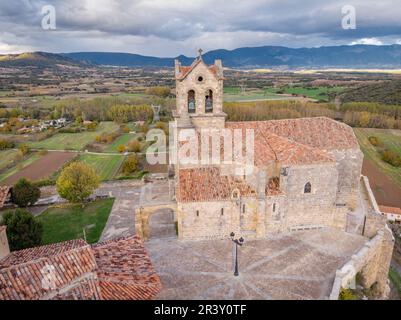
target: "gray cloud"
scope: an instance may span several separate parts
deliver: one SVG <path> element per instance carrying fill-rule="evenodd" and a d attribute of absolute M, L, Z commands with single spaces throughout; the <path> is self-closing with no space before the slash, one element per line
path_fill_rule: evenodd
<path fill-rule="evenodd" d="M 163 56 L 171 56 L 183 53 L 193 55 L 197 47 L 201 46 L 207 50 L 219 48 L 230 49 L 243 46 L 280 45 L 295 47 L 346 44 L 355 43 L 363 39 L 376 38 L 382 43 L 398 43 L 401 38 L 401 0 L 382 0 L 378 3 L 372 0 L 337 1 L 302 0 L 304 1 L 254 0 L 250 1 L 238 0 L 225 1 L 219 0 L 122 0 L 118 1 L 108 0 L 20 0 L 8 1 L 2 0 L 0 4 L 0 52 L 38 50 L 58 52 L 81 51 L 120 51 Z M 41 7 L 50 4 L 56 8 L 57 18 L 57 31 L 45 31 L 41 29 Z M 353 5 L 356 9 L 357 30 L 342 30 L 341 25 L 341 9 L 343 5 Z"/>

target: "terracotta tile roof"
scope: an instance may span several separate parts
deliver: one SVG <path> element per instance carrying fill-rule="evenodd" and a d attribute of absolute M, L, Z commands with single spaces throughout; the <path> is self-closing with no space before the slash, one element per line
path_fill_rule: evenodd
<path fill-rule="evenodd" d="M 180 66 L 179 70 L 180 72 L 176 77 L 177 80 L 182 80 L 201 62 L 205 63 L 202 61 L 204 60 L 196 59 L 195 59 L 191 65 L 192 66 Z M 210 65 L 212 66 L 207 66 L 210 71 L 217 77 L 218 75 L 218 70 L 216 66 L 214 65 Z"/>
<path fill-rule="evenodd" d="M 384 206 L 380 205 L 379 208 L 382 213 L 388 213 L 392 214 L 401 215 L 401 208 L 395 207 Z"/>
<path fill-rule="evenodd" d="M 159 278 L 154 269 L 147 252 L 142 242 L 138 236 L 132 236 L 130 237 L 117 239 L 97 244 L 92 247 L 95 255 L 98 267 L 97 272 L 103 297 L 105 300 L 141 300 L 154 298 L 161 289 L 161 283 Z"/>
<path fill-rule="evenodd" d="M 2 208 L 7 200 L 9 199 L 10 193 L 10 187 L 8 186 L 0 186 L 0 208 Z"/>
<path fill-rule="evenodd" d="M 137 299 L 151 299 L 159 292 L 161 286 L 160 281 L 139 238 L 134 236 L 121 239 L 117 239 L 91 246 L 82 240 L 75 240 L 13 252 L 0 261 L 0 300 L 12 299 L 17 300 L 50 299 L 64 300 Z M 52 287 L 43 284 L 47 270 L 51 271 Z"/>
<path fill-rule="evenodd" d="M 263 129 L 264 132 L 269 132 L 277 135 L 305 145 L 323 150 L 346 149 L 359 148 L 358 142 L 352 129 L 352 128 L 345 124 L 326 117 L 313 117 L 309 118 L 290 119 L 280 120 L 257 121 L 259 127 Z M 250 125 L 256 122 L 244 122 Z"/>
<path fill-rule="evenodd" d="M 25 254 L 18 258 L 20 252 L 15 252 L 10 254 L 11 258 L 7 257 L 1 261 L 2 267 L 0 270 L 0 300 L 26 300 L 49 299 L 62 299 L 73 294 L 83 293 L 74 299 L 101 299 L 100 290 L 87 290 L 86 287 L 93 287 L 92 283 L 97 281 L 95 272 L 96 266 L 96 261 L 89 245 L 85 245 L 69 250 L 53 251 L 55 255 L 50 255 L 51 250 L 31 261 L 25 261 L 30 254 L 26 254 L 30 249 L 23 250 Z M 46 286 L 43 282 L 48 269 L 50 273 L 52 281 L 52 287 Z M 19 264 L 11 265 L 9 264 L 15 261 L 19 261 Z M 37 248 L 33 248 L 33 252 L 37 252 Z M 62 243 L 57 246 L 62 246 Z"/>
<path fill-rule="evenodd" d="M 259 167 L 263 167 L 268 165 L 275 161 L 277 161 L 283 165 L 301 165 L 333 162 L 336 160 L 325 151 L 306 145 L 297 142 L 270 132 L 267 122 L 226 122 L 226 128 L 234 130 L 235 129 L 242 129 L 244 136 L 246 129 L 254 129 L 254 155 L 255 165 Z"/>
<path fill-rule="evenodd" d="M 179 169 L 179 182 L 177 190 L 177 200 L 182 202 L 199 201 L 222 200 L 230 199 L 233 189 L 239 189 L 241 196 L 255 196 L 256 192 L 252 187 L 248 185 L 244 179 L 235 177 L 228 175 L 222 175 L 218 167 L 205 167 L 204 168 L 184 169 Z"/>
<path fill-rule="evenodd" d="M 6 257 L 0 260 L 0 268 L 2 268 L 24 263 L 43 258 L 47 258 L 62 254 L 68 251 L 83 247 L 88 245 L 83 239 L 77 239 L 64 242 L 47 245 L 40 246 L 17 251 L 12 252 Z"/>

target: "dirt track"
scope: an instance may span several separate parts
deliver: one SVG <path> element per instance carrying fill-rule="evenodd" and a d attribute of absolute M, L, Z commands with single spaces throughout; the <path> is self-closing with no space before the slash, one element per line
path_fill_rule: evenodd
<path fill-rule="evenodd" d="M 12 185 L 16 183 L 19 179 L 23 177 L 33 181 L 36 181 L 48 177 L 52 174 L 58 170 L 68 161 L 74 158 L 76 155 L 75 153 L 67 152 L 48 152 L 48 153 L 32 163 L 23 169 L 19 171 L 2 182 L 3 185 Z"/>
<path fill-rule="evenodd" d="M 373 192 L 379 205 L 383 205 L 397 207 L 401 207 L 401 188 L 394 182 L 377 168 L 373 163 L 366 159 L 364 159 L 362 171 L 362 174 L 368 177 Z"/>

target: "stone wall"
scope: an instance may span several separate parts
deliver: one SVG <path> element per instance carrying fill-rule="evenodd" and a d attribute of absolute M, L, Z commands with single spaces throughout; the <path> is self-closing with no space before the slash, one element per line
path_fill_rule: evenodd
<path fill-rule="evenodd" d="M 336 188 L 338 181 L 338 173 L 335 162 L 331 164 L 326 164 L 302 166 L 293 166 L 289 167 L 287 176 L 282 175 L 280 179 L 281 189 L 284 193 L 286 199 L 272 197 L 268 199 L 267 205 L 266 220 L 272 221 L 272 225 L 268 225 L 267 229 L 274 232 L 275 226 L 281 229 L 276 231 L 289 231 L 291 228 L 299 226 L 335 226 L 345 230 L 345 213 L 337 210 L 335 206 L 336 195 Z M 282 220 L 280 223 L 275 222 L 275 213 L 271 210 L 276 200 L 278 204 L 280 216 Z M 312 186 L 311 193 L 304 193 L 304 185 L 309 182 Z M 340 217 L 336 217 L 335 214 L 340 214 Z"/>
<path fill-rule="evenodd" d="M 391 232 L 386 225 L 371 239 L 346 263 L 341 268 L 336 271 L 336 275 L 333 284 L 332 290 L 328 298 L 331 300 L 336 300 L 338 299 L 341 288 L 352 288 L 355 283 L 356 274 L 360 273 L 362 287 L 369 288 L 374 284 L 376 284 L 376 289 L 381 297 L 385 296 L 387 292 L 388 275 L 394 243 L 394 239 Z"/>
<path fill-rule="evenodd" d="M 6 232 L 6 227 L 4 226 L 0 226 L 0 259 L 1 259 L 7 256 L 10 252 L 7 235 Z"/>
<path fill-rule="evenodd" d="M 363 158 L 363 154 L 360 149 L 349 149 L 345 150 L 333 150 L 328 152 L 337 160 L 338 179 L 337 190 L 337 195 L 336 204 L 346 204 L 350 208 L 354 209 L 357 203 L 359 188 L 359 182 L 362 168 Z"/>
<path fill-rule="evenodd" d="M 177 212 L 179 239 L 194 239 L 198 240 L 205 239 L 220 239 L 227 238 L 231 232 L 241 235 L 247 234 L 248 238 L 251 232 L 256 234 L 256 228 L 258 224 L 258 208 L 256 199 L 248 198 L 243 198 L 235 202 L 235 200 L 180 203 L 178 205 Z"/>
<path fill-rule="evenodd" d="M 205 97 L 208 93 L 208 90 L 212 90 L 213 94 L 213 114 L 219 114 L 223 115 L 223 80 L 219 79 L 209 70 L 207 65 L 200 61 L 186 77 L 185 79 L 176 81 L 176 102 L 178 114 L 180 116 L 188 114 L 187 103 L 188 91 L 193 90 L 195 91 L 195 96 L 196 112 L 188 115 L 197 119 L 196 121 L 198 125 L 205 125 L 205 127 L 211 127 L 210 119 L 204 118 L 202 122 L 200 117 L 210 115 L 205 113 Z M 224 128 L 224 116 L 223 119 L 223 124 L 221 127 L 221 119 L 215 123 L 221 128 Z M 201 76 L 203 80 L 201 82 L 197 79 Z"/>

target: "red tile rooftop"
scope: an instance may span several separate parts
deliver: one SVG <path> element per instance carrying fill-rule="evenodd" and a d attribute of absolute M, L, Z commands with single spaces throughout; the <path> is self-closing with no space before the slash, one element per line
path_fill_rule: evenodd
<path fill-rule="evenodd" d="M 179 80 L 182 80 L 203 60 L 197 59 L 190 65 L 192 66 L 180 66 L 179 69 L 179 73 L 176 78 Z M 216 66 L 214 65 L 212 65 L 207 67 L 215 76 L 218 76 L 218 71 Z"/>
<path fill-rule="evenodd" d="M 309 118 L 282 120 L 238 122 L 226 122 L 226 129 L 234 130 L 238 129 L 242 130 L 244 142 L 247 129 L 254 129 L 254 163 L 257 168 L 268 168 L 272 165 L 284 166 L 320 164 L 334 164 L 336 160 L 328 151 L 360 148 L 352 129 L 346 125 L 325 117 Z M 238 188 L 243 196 L 255 195 L 255 191 L 244 181 L 238 181 L 232 176 L 220 176 L 219 168 L 202 167 L 195 169 L 179 169 L 179 183 L 177 189 L 177 201 L 204 201 L 229 199 L 233 188 Z M 276 195 L 281 193 L 279 188 L 266 186 L 266 195 Z M 221 161 L 223 158 L 224 146 L 221 142 Z M 245 154 L 246 150 L 244 143 L 243 151 Z"/>
<path fill-rule="evenodd" d="M 161 287 L 160 279 L 155 272 L 141 240 L 136 236 L 131 236 L 97 244 L 92 246 L 81 240 L 75 240 L 12 252 L 0 261 L 0 300 L 12 299 L 17 300 L 52 299 L 75 300 L 142 299 L 152 299 L 159 291 Z M 46 275 L 50 273 L 52 281 L 50 287 L 45 285 Z"/>
<path fill-rule="evenodd" d="M 392 214 L 401 215 L 401 208 L 395 207 L 384 206 L 380 205 L 379 208 L 382 213 L 387 213 Z"/>

